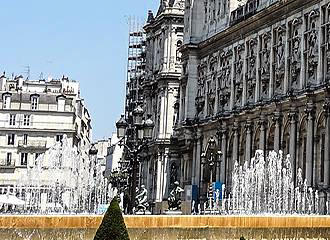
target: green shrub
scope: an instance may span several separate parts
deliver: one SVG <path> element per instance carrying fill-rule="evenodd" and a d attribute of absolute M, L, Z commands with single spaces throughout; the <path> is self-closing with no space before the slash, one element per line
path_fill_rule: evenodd
<path fill-rule="evenodd" d="M 94 240 L 129 240 L 129 236 L 126 227 L 118 201 L 116 197 L 111 201 L 111 202 L 104 216 L 101 224 L 98 229 L 94 238 Z"/>

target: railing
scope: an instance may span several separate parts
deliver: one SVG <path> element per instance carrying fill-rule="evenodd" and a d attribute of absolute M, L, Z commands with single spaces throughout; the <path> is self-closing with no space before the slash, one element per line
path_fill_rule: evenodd
<path fill-rule="evenodd" d="M 6 158 L 5 160 L 3 159 L 1 160 L 0 161 L 0 169 L 3 168 L 1 169 L 6 168 L 15 168 L 15 163 L 13 161 L 8 164 Z"/>
<path fill-rule="evenodd" d="M 36 141 L 30 140 L 26 142 L 25 142 L 21 140 L 19 141 L 18 142 L 18 147 L 27 148 L 46 148 L 46 143 L 48 142 L 44 141 Z"/>

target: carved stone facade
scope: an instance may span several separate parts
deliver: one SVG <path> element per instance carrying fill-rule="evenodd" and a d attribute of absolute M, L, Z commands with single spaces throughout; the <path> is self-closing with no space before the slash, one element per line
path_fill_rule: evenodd
<path fill-rule="evenodd" d="M 145 73 L 142 84 L 143 100 L 145 113 L 145 117 L 150 114 L 155 124 L 153 138 L 148 146 L 148 152 L 141 159 L 139 184 L 146 186 L 149 195 L 148 200 L 156 203 L 154 211 L 158 213 L 167 209 L 167 203 L 168 195 L 174 186 L 173 183 L 180 179 L 180 162 L 178 156 L 174 153 L 169 154 L 172 147 L 170 139 L 173 134 L 173 127 L 178 120 L 179 82 L 181 74 L 181 53 L 179 50 L 183 43 L 184 0 L 162 0 L 156 16 L 149 12 L 148 20 L 144 28 L 146 36 L 146 49 L 145 56 L 146 60 Z"/>
<path fill-rule="evenodd" d="M 283 150 L 284 154 L 290 154 L 295 176 L 298 168 L 301 168 L 309 186 L 319 190 L 322 201 L 330 197 L 330 111 L 329 102 L 330 94 L 330 2 L 326 0 L 321 1 L 289 0 L 266 0 L 262 1 L 250 0 L 244 5 L 232 8 L 233 1 L 222 1 L 218 0 L 192 1 L 186 0 L 184 45 L 182 49 L 183 70 L 180 84 L 179 119 L 175 132 L 176 150 L 182 162 L 180 170 L 187 188 L 191 186 L 199 189 L 191 196 L 186 196 L 186 200 L 193 199 L 198 201 L 206 197 L 208 181 L 200 161 L 201 152 L 205 149 L 208 140 L 212 137 L 217 137 L 217 147 L 223 152 L 221 164 L 217 167 L 215 178 L 230 186 L 231 171 L 236 161 L 242 163 L 250 160 L 257 148 L 267 152 L 271 150 Z"/>

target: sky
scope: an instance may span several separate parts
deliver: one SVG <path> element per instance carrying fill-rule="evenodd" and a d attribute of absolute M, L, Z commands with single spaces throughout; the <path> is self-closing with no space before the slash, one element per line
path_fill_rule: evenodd
<path fill-rule="evenodd" d="M 84 99 L 92 117 L 93 141 L 110 137 L 115 128 L 115 123 L 119 118 L 124 109 L 128 35 L 128 22 L 129 16 L 145 20 L 149 9 L 155 12 L 158 8 L 159 0 L 60 0 L 53 1 L 46 0 L 0 0 L 0 72 L 6 71 L 7 76 L 13 74 L 27 76 L 27 69 L 30 68 L 30 79 L 38 80 L 41 74 L 46 79 L 50 76 L 58 79 L 63 75 L 80 82 L 81 95 Z"/>

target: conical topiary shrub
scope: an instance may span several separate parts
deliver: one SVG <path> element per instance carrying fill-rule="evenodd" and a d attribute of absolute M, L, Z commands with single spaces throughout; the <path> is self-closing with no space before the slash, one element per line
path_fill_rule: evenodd
<path fill-rule="evenodd" d="M 118 201 L 116 197 L 114 197 L 110 204 L 110 205 L 105 214 L 103 218 L 102 222 L 97 231 L 95 235 L 94 240 L 129 240 L 129 236 L 126 227 Z"/>

